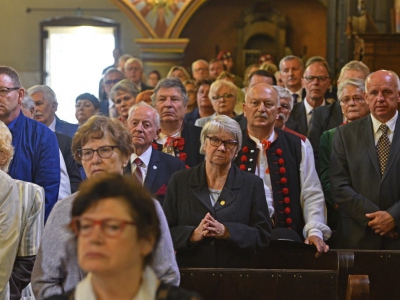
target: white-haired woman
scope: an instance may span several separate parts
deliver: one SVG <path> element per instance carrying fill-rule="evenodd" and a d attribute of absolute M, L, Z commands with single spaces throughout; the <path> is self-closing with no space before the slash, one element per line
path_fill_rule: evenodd
<path fill-rule="evenodd" d="M 262 180 L 253 174 L 241 170 L 232 163 L 238 152 L 242 141 L 242 135 L 238 123 L 227 116 L 221 115 L 216 117 L 204 126 L 201 135 L 201 145 L 200 152 L 205 155 L 205 161 L 195 167 L 177 172 L 171 176 L 163 206 L 171 232 L 177 259 L 178 267 L 253 267 L 254 254 L 268 247 L 271 235 L 271 224 L 268 215 L 268 208 Z"/>

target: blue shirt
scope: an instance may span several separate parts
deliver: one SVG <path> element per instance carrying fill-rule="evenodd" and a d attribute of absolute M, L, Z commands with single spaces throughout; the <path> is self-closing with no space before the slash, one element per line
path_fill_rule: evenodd
<path fill-rule="evenodd" d="M 13 138 L 12 142 L 15 152 L 9 168 L 9 174 L 12 178 L 34 183 L 43 187 L 45 191 L 45 218 L 46 220 L 52 208 L 58 199 L 58 195 L 60 182 L 60 166 L 59 147 L 55 134 L 43 124 L 26 117 L 20 112 L 19 116 L 12 122 L 13 126 L 10 129 Z"/>

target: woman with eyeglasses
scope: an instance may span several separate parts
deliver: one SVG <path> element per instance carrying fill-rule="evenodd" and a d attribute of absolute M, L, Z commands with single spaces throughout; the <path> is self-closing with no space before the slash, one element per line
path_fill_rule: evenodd
<path fill-rule="evenodd" d="M 237 94 L 237 87 L 232 83 L 228 81 L 224 80 L 217 80 L 211 84 L 209 94 L 210 99 L 215 112 L 213 115 L 206 117 L 201 118 L 196 120 L 195 125 L 201 127 L 203 127 L 207 122 L 213 118 L 218 115 L 225 115 L 232 118 L 236 115 L 234 111 L 236 102 Z"/>
<path fill-rule="evenodd" d="M 76 193 L 56 203 L 45 227 L 40 248 L 35 263 L 32 275 L 32 287 L 37 300 L 56 294 L 61 294 L 74 288 L 79 281 L 85 276 L 85 272 L 79 268 L 76 255 L 76 244 L 73 239 L 73 234 L 67 229 L 67 225 L 71 222 L 70 213 L 73 201 L 76 197 Z M 122 175 L 124 168 L 129 161 L 130 156 L 133 150 L 131 140 L 131 135 L 121 122 L 102 116 L 93 116 L 79 128 L 72 141 L 72 149 L 75 160 L 81 163 L 89 180 L 110 173 Z M 151 265 L 160 279 L 165 282 L 175 285 L 179 285 L 179 272 L 176 263 L 169 231 L 161 206 L 155 202 L 161 229 L 161 238 L 155 249 L 154 260 Z"/>
<path fill-rule="evenodd" d="M 201 145 L 200 152 L 205 155 L 205 161 L 195 167 L 177 172 L 171 176 L 163 206 L 170 228 L 179 267 L 220 268 L 253 268 L 254 255 L 268 247 L 271 236 L 271 224 L 262 180 L 255 175 L 241 170 L 233 164 L 232 160 L 236 157 L 242 141 L 242 134 L 238 123 L 227 116 L 218 115 L 204 126 L 201 133 Z"/>
<path fill-rule="evenodd" d="M 365 86 L 365 80 L 354 78 L 349 78 L 339 84 L 337 95 L 339 100 L 343 115 L 346 120 L 344 124 L 351 122 L 366 116 L 370 113 L 369 107 L 364 98 Z M 337 127 L 323 133 L 320 139 L 319 150 L 319 154 L 318 158 L 319 162 L 318 174 L 323 188 L 327 209 L 327 225 L 333 230 L 337 228 L 337 225 L 339 209 L 331 197 L 329 177 L 329 169 L 333 138 Z"/>
<path fill-rule="evenodd" d="M 200 299 L 197 295 L 188 291 L 162 283 L 150 266 L 153 250 L 160 236 L 160 225 L 155 204 L 148 192 L 129 178 L 118 174 L 108 173 L 108 175 L 96 177 L 83 183 L 73 203 L 71 211 L 72 218 L 69 227 L 74 234 L 77 245 L 77 254 L 79 266 L 87 273 L 86 277 L 77 284 L 76 288 L 66 293 L 48 298 L 53 300 L 60 299 L 161 299 Z"/>

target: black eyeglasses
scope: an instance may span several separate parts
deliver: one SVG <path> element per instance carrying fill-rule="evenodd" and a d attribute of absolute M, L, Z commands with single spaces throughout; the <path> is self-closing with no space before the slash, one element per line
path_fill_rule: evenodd
<path fill-rule="evenodd" d="M 330 77 L 326 76 L 304 76 L 304 78 L 308 83 L 313 82 L 316 78 L 318 82 L 324 82 Z"/>
<path fill-rule="evenodd" d="M 10 87 L 12 88 L 5 87 L 1 87 L 0 90 L 0 96 L 6 96 L 9 92 L 20 89 L 20 87 Z"/>
<path fill-rule="evenodd" d="M 352 97 L 346 97 L 340 100 L 340 102 L 344 104 L 344 105 L 348 105 L 351 101 L 354 101 L 355 104 L 359 103 L 363 103 L 365 101 L 364 97 L 360 96 L 356 96 L 356 95 Z"/>
<path fill-rule="evenodd" d="M 237 141 L 231 140 L 227 140 L 225 141 L 214 136 L 215 137 L 205 136 L 210 140 L 210 144 L 215 147 L 219 147 L 223 142 L 225 148 L 228 149 L 233 149 L 237 147 L 238 143 Z"/>
<path fill-rule="evenodd" d="M 100 147 L 97 149 L 78 149 L 77 152 L 78 156 L 84 161 L 87 161 L 93 158 L 94 152 L 97 152 L 98 156 L 102 158 L 107 158 L 111 157 L 114 152 L 112 151 L 116 148 L 118 148 L 118 146 L 102 146 L 104 147 Z"/>
<path fill-rule="evenodd" d="M 115 79 L 113 80 L 109 80 L 105 81 L 106 86 L 107 85 L 110 85 L 115 84 L 121 81 L 123 79 Z"/>
<path fill-rule="evenodd" d="M 228 94 L 226 93 L 222 95 L 218 95 L 212 96 L 211 100 L 212 99 L 214 101 L 218 101 L 223 98 L 225 100 L 229 99 L 235 96 L 232 94 Z"/>
<path fill-rule="evenodd" d="M 95 225 L 99 225 L 103 234 L 107 237 L 112 238 L 118 238 L 123 232 L 127 224 L 133 226 L 137 224 L 133 221 L 131 221 L 116 219 L 111 219 L 113 218 L 107 219 L 97 220 L 89 218 L 81 217 L 76 217 L 72 219 L 72 220 L 69 226 L 72 231 L 78 236 L 82 236 L 84 237 L 90 235 L 93 231 Z"/>

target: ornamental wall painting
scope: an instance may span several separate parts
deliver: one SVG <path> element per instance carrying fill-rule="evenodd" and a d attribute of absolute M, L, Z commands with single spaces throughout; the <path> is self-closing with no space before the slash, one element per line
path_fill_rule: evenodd
<path fill-rule="evenodd" d="M 186 3 L 190 2 L 190 0 L 131 0 L 132 4 L 141 15 L 147 22 L 154 31 L 158 37 L 163 37 L 168 28 L 180 11 Z"/>

